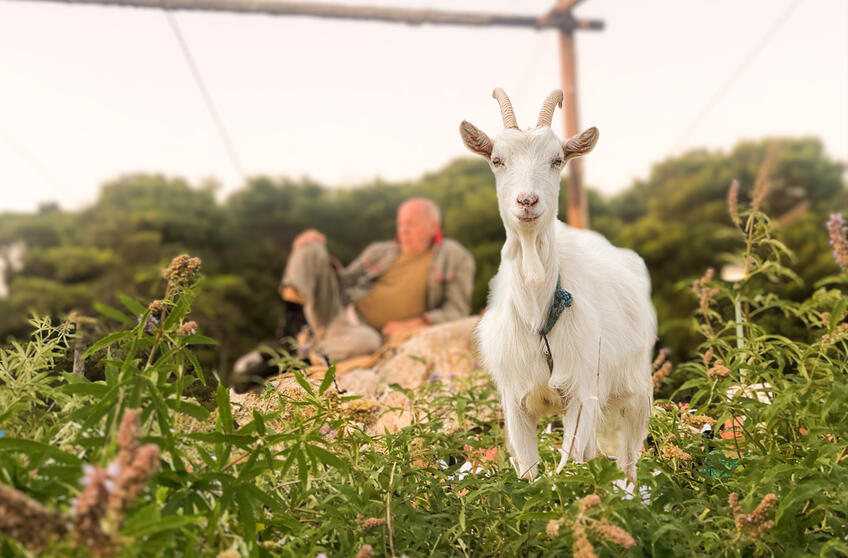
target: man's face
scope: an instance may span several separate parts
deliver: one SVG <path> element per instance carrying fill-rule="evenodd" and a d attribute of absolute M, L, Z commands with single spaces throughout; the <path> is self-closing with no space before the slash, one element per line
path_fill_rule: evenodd
<path fill-rule="evenodd" d="M 404 203 L 399 209 L 397 216 L 397 234 L 401 249 L 404 254 L 413 255 L 422 253 L 428 250 L 438 229 L 438 224 L 432 217 L 423 204 L 415 202 Z"/>

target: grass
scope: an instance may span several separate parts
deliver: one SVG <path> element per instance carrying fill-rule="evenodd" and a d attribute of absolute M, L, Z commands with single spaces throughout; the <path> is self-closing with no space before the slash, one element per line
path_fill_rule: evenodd
<path fill-rule="evenodd" d="M 30 342 L 12 344 L 0 351 L 0 485 L 0 556 L 196 556 L 201 557 L 264 556 L 458 556 L 800 556 L 848 554 L 848 346 L 846 275 L 823 279 L 811 299 L 794 303 L 772 295 L 769 284 L 795 279 L 785 262 L 790 255 L 771 235 L 770 221 L 754 206 L 739 217 L 741 252 L 748 256 L 745 277 L 734 286 L 706 276 L 697 285 L 702 304 L 691 322 L 703 335 L 702 358 L 665 367 L 657 387 L 672 378 L 682 386 L 667 399 L 657 399 L 638 473 L 638 487 L 627 486 L 618 465 L 602 456 L 584 464 L 569 462 L 561 474 L 552 474 L 560 458 L 558 422 L 540 425 L 541 476 L 533 483 L 518 479 L 505 454 L 496 391 L 472 377 L 450 389 L 436 380 L 419 393 L 406 393 L 416 421 L 395 433 L 365 434 L 366 416 L 333 388 L 331 372 L 319 384 L 294 371 L 297 389 L 263 394 L 274 403 L 257 409 L 235 409 L 224 386 L 215 387 L 212 412 L 184 394 L 205 378 L 193 350 L 215 342 L 184 327 L 194 297 L 202 286 L 195 269 L 171 269 L 165 297 L 148 306 L 125 298 L 125 309 L 101 308 L 119 327 L 90 347 L 86 357 L 103 365 L 104 379 L 93 381 L 63 370 L 57 360 L 70 350 L 71 326 L 38 319 Z M 130 409 L 139 409 L 139 441 L 159 448 L 158 469 L 122 517 L 101 513 L 92 524 L 105 536 L 101 545 L 76 545 L 74 511 L 79 511 L 84 463 L 106 468 L 120 453 L 119 426 Z M 49 537 L 29 512 L 38 503 L 70 533 Z M 804 324 L 812 341 L 785 338 L 775 317 Z M 738 348 L 733 303 L 741 305 L 744 344 Z M 20 525 L 28 526 L 36 540 L 21 536 Z"/>

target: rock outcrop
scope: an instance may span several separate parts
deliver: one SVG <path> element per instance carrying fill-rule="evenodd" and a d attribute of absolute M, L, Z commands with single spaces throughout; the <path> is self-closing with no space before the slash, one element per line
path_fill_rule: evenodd
<path fill-rule="evenodd" d="M 467 386 L 469 382 L 484 384 L 489 380 L 476 363 L 471 334 L 480 317 L 471 317 L 426 328 L 414 333 L 402 342 L 389 342 L 370 358 L 362 357 L 337 364 L 336 382 L 344 395 L 361 395 L 362 399 L 340 404 L 340 411 L 360 422 L 370 434 L 394 433 L 413 422 L 416 411 L 403 391 L 390 387 L 395 384 L 401 388 L 417 393 L 430 383 L 438 381 L 445 390 Z M 267 413 L 275 409 L 277 398 L 254 392 L 241 394 L 230 393 L 234 407 L 234 418 L 240 423 L 250 421 L 253 408 Z M 267 380 L 274 391 L 291 397 L 307 394 L 290 373 Z M 324 370 L 314 366 L 310 371 L 309 381 L 317 386 L 323 377 Z M 451 409 L 446 409 L 445 429 L 456 429 L 456 421 L 451 419 Z M 330 387 L 331 398 L 336 398 L 335 388 Z"/>

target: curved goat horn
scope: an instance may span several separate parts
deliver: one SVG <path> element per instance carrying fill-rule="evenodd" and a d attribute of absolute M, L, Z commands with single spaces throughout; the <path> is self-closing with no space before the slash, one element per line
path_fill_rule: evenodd
<path fill-rule="evenodd" d="M 499 87 L 494 90 L 492 96 L 497 100 L 500 106 L 505 128 L 518 128 L 517 121 L 510 101 L 503 89 Z"/>
<path fill-rule="evenodd" d="M 546 98 L 540 111 L 537 123 L 537 127 L 550 126 L 552 122 L 552 119 L 556 106 L 562 107 L 563 99 L 563 91 L 558 89 L 551 92 Z"/>

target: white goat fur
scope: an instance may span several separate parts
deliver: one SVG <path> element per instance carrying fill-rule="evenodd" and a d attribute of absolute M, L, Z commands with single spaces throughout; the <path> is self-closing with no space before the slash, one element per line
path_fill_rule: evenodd
<path fill-rule="evenodd" d="M 557 220 L 560 174 L 566 160 L 590 152 L 598 138 L 594 127 L 562 144 L 550 127 L 549 123 L 524 131 L 510 126 L 493 140 L 465 121 L 460 130 L 467 147 L 488 159 L 495 176 L 499 210 L 506 232 L 499 270 L 491 282 L 487 309 L 474 334 L 484 363 L 497 384 L 505 418 L 508 447 L 519 475 L 531 479 L 537 475 L 538 460 L 537 423 L 544 415 L 563 412 L 563 458 L 557 470 L 561 470 L 569 456 L 581 462 L 603 453 L 616 456 L 628 477 L 635 480 L 635 467 L 646 432 L 652 401 L 651 357 L 656 337 L 656 315 L 650 299 L 650 279 L 644 261 L 633 251 L 615 247 L 599 233 L 573 228 Z M 573 306 L 566 308 L 548 335 L 554 366 L 551 374 L 547 365 L 539 332 L 546 322 L 558 278 L 573 297 Z M 538 202 L 528 209 L 527 196 L 538 195 Z M 599 447 L 599 435 L 605 446 Z"/>

